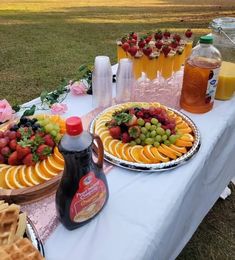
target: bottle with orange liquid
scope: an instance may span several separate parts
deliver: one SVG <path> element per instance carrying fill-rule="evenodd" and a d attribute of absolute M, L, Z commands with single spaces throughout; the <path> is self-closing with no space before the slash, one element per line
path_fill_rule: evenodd
<path fill-rule="evenodd" d="M 182 108 L 192 113 L 205 113 L 211 110 L 213 106 L 216 89 L 218 81 L 218 77 L 221 64 L 221 57 L 220 53 L 213 45 L 213 40 L 212 36 L 202 36 L 200 38 L 199 45 L 193 48 L 191 56 L 187 59 L 185 65 L 183 83 L 180 101 L 180 104 Z"/>

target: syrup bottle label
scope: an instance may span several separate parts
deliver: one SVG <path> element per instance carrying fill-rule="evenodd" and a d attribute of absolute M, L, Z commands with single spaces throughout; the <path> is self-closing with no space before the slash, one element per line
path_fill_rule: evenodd
<path fill-rule="evenodd" d="M 207 86 L 206 96 L 205 99 L 205 103 L 209 103 L 213 102 L 215 97 L 217 85 L 218 83 L 218 77 L 220 69 L 221 68 L 215 68 L 217 69 L 210 70 Z"/>
<path fill-rule="evenodd" d="M 70 219 L 75 222 L 79 223 L 87 220 L 91 218 L 97 214 L 101 209 L 103 206 L 105 202 L 106 196 L 106 187 L 102 180 L 98 179 L 95 175 L 94 172 L 89 172 L 89 173 L 82 177 L 79 183 L 78 190 L 75 194 L 72 200 L 70 207 Z"/>

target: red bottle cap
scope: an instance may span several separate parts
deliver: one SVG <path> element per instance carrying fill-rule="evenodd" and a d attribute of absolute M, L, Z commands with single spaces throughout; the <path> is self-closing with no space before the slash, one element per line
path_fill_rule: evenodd
<path fill-rule="evenodd" d="M 66 130 L 67 134 L 73 136 L 78 135 L 83 132 L 83 127 L 82 122 L 80 117 L 74 117 L 76 116 L 67 118 L 66 123 Z"/>

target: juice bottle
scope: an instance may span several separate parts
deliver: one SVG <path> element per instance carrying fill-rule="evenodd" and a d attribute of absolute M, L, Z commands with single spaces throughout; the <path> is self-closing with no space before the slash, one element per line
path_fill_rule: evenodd
<path fill-rule="evenodd" d="M 195 47 L 192 51 L 191 55 L 186 61 L 184 72 L 183 84 L 182 89 L 181 95 L 180 102 L 181 107 L 186 110 L 193 113 L 204 113 L 209 111 L 212 109 L 218 81 L 218 76 L 221 64 L 221 56 L 218 50 L 212 45 L 214 39 L 210 36 L 202 36 L 200 39 L 200 44 Z"/>
<path fill-rule="evenodd" d="M 66 133 L 61 140 L 59 144 L 59 149 L 63 156 L 65 161 L 65 166 L 63 175 L 58 189 L 56 195 L 56 204 L 57 214 L 61 222 L 67 229 L 71 230 L 86 224 L 98 214 L 107 202 L 109 194 L 106 178 L 102 170 L 103 158 L 103 146 L 99 136 L 94 136 L 83 130 L 81 119 L 78 117 L 71 117 L 66 120 Z M 94 139 L 98 145 L 98 161 L 96 164 L 92 158 L 92 149 Z"/>

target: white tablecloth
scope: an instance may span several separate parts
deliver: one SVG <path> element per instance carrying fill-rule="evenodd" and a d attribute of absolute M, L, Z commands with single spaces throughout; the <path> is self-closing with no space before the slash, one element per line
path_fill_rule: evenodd
<path fill-rule="evenodd" d="M 46 260 L 157 260 L 164 260 L 175 259 L 191 237 L 202 220 L 216 201 L 223 190 L 235 174 L 235 161 L 234 157 L 235 151 L 235 98 L 226 102 L 216 101 L 213 110 L 203 115 L 195 115 L 186 113 L 196 124 L 201 132 L 202 144 L 200 149 L 196 156 L 186 164 L 176 169 L 160 173 L 139 173 L 114 167 L 107 176 L 110 192 L 109 201 L 103 210 L 95 219 L 85 226 L 73 231 L 68 231 L 60 224 L 55 231 L 48 239 L 45 244 Z M 72 115 L 83 115 L 91 110 L 91 96 L 76 97 L 69 95 L 67 102 L 69 110 L 65 117 Z"/>

